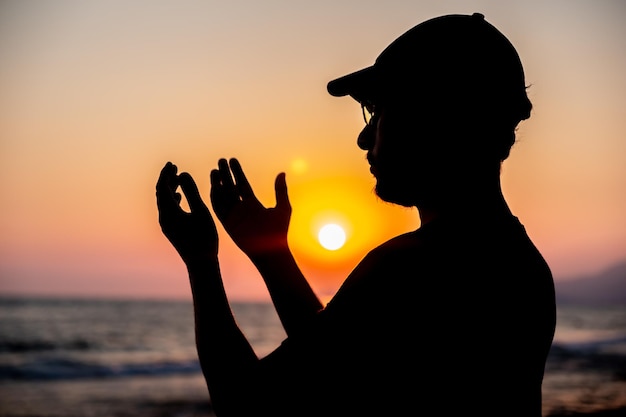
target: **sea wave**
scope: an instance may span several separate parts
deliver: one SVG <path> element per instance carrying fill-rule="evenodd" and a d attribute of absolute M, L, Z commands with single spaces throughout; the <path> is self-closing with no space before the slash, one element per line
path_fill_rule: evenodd
<path fill-rule="evenodd" d="M 613 348 L 620 348 L 624 349 L 624 353 L 626 353 L 626 336 L 620 336 L 610 337 L 593 340 L 575 341 L 555 341 L 553 344 L 553 348 L 555 347 L 572 351 L 577 351 L 583 353 L 598 353 L 605 350 Z"/>
<path fill-rule="evenodd" d="M 0 341 L 0 353 L 19 353 L 40 352 L 60 350 L 71 351 L 85 351 L 95 348 L 94 344 L 84 339 L 77 339 L 63 342 L 43 340 L 10 340 Z"/>
<path fill-rule="evenodd" d="M 159 361 L 143 363 L 122 363 L 108 364 L 92 363 L 74 359 L 54 357 L 50 358 L 36 358 L 31 361 L 17 365 L 9 364 L 0 364 L 0 381 L 14 380 L 54 380 L 75 379 L 108 378 L 136 376 L 159 376 L 196 373 L 200 372 L 200 367 L 197 360 L 175 361 Z"/>

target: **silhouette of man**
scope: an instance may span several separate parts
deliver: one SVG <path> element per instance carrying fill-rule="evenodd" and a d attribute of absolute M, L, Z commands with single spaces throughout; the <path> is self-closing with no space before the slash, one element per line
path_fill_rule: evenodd
<path fill-rule="evenodd" d="M 505 36 L 478 14 L 439 16 L 417 25 L 390 44 L 372 66 L 329 82 L 328 89 L 333 96 L 351 96 L 362 105 L 367 124 L 358 137 L 358 146 L 366 152 L 380 199 L 419 210 L 420 228 L 390 240 L 369 252 L 350 274 L 331 301 L 323 307 L 301 273 L 288 247 L 287 233 L 291 211 L 284 174 L 276 176 L 276 207 L 266 208 L 257 199 L 237 159 L 221 160 L 211 174 L 211 200 L 214 212 L 232 239 L 260 271 L 288 337 L 268 356 L 258 359 L 233 317 L 223 288 L 218 261 L 218 238 L 213 220 L 192 178 L 169 163 L 164 166 L 156 187 L 161 228 L 188 267 L 194 304 L 198 355 L 217 416 L 369 416 L 420 415 L 541 416 L 541 389 L 545 363 L 555 329 L 554 287 L 550 269 L 505 201 L 500 184 L 500 168 L 514 142 L 517 124 L 530 116 L 531 107 L 519 56 Z M 188 200 L 190 213 L 181 210 L 178 185 Z"/>

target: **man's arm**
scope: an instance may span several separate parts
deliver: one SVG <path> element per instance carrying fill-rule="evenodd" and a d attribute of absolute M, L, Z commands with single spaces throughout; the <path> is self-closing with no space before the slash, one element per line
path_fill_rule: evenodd
<path fill-rule="evenodd" d="M 281 321 L 288 335 L 301 328 L 323 307 L 298 266 L 288 246 L 287 235 L 291 211 L 284 174 L 279 174 L 275 181 L 276 204 L 275 208 L 265 208 L 256 197 L 237 159 L 231 159 L 230 164 L 224 159 L 219 159 L 218 168 L 211 172 L 211 199 L 214 211 L 228 233 L 241 250 L 248 256 L 257 268 L 264 280 Z"/>
<path fill-rule="evenodd" d="M 229 414 L 241 406 L 242 398 L 247 398 L 254 388 L 248 385 L 258 378 L 250 378 L 255 371 L 258 360 L 252 348 L 237 325 L 227 300 L 222 280 L 217 256 L 218 250 L 217 232 L 211 215 L 201 198 L 195 183 L 189 174 L 183 173 L 177 176 L 175 166 L 169 163 L 162 169 L 156 188 L 156 193 L 160 224 L 163 232 L 182 258 L 188 269 L 193 299 L 197 350 L 203 373 L 206 380 L 214 407 Z M 191 211 L 186 213 L 180 206 L 181 195 L 175 192 L 179 184 L 186 197 Z"/>
<path fill-rule="evenodd" d="M 261 379 L 253 378 L 258 360 L 257 356 L 236 323 L 228 303 L 222 282 L 217 258 L 208 257 L 204 259 L 197 259 L 187 263 L 193 299 L 196 343 L 200 364 L 210 395 L 213 406 L 217 412 L 224 411 L 226 415 L 239 415 L 233 410 L 237 410 L 246 403 L 255 401 L 248 397 L 255 391 L 255 387 L 249 385 L 252 381 Z"/>

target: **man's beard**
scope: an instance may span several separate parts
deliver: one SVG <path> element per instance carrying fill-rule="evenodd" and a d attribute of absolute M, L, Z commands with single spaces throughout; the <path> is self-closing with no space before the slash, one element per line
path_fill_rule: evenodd
<path fill-rule="evenodd" d="M 412 207 L 416 205 L 414 196 L 411 195 L 410 190 L 406 185 L 406 182 L 400 181 L 382 181 L 377 178 L 374 190 L 375 194 L 382 200 L 389 203 L 400 205 L 406 207 Z"/>

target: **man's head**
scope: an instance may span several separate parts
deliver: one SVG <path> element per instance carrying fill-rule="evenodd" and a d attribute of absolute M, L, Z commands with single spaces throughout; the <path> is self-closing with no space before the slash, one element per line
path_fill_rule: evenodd
<path fill-rule="evenodd" d="M 519 122 L 530 116 L 531 104 L 526 94 L 526 86 L 523 68 L 515 48 L 503 34 L 484 19 L 483 15 L 476 13 L 472 15 L 447 15 L 434 18 L 418 24 L 391 43 L 378 57 L 374 65 L 339 78 L 328 83 L 328 92 L 334 96 L 351 96 L 360 103 L 371 103 L 378 107 L 390 104 L 412 108 L 416 111 L 444 122 L 449 126 L 466 127 L 457 133 L 465 135 L 472 134 L 468 129 L 482 132 L 487 136 L 501 135 L 503 131 L 512 133 Z M 486 152 L 493 152 L 500 161 L 505 159 L 513 142 L 508 134 L 501 144 L 493 143 L 491 148 L 479 143 L 472 144 Z"/>
<path fill-rule="evenodd" d="M 478 175 L 488 171 L 497 174 L 501 161 L 507 158 L 515 139 L 515 130 L 519 122 L 530 116 L 531 104 L 527 97 L 524 71 L 516 50 L 504 35 L 485 20 L 483 15 L 476 13 L 472 15 L 449 15 L 433 18 L 417 25 L 392 42 L 377 58 L 374 65 L 339 78 L 328 83 L 328 92 L 334 96 L 350 96 L 375 113 L 375 117 L 359 136 L 359 146 L 366 150 L 375 171 L 379 171 L 377 189 L 382 199 L 412 206 L 416 196 L 401 195 L 401 188 L 411 184 L 422 194 L 438 193 L 452 183 L 454 177 Z"/>

